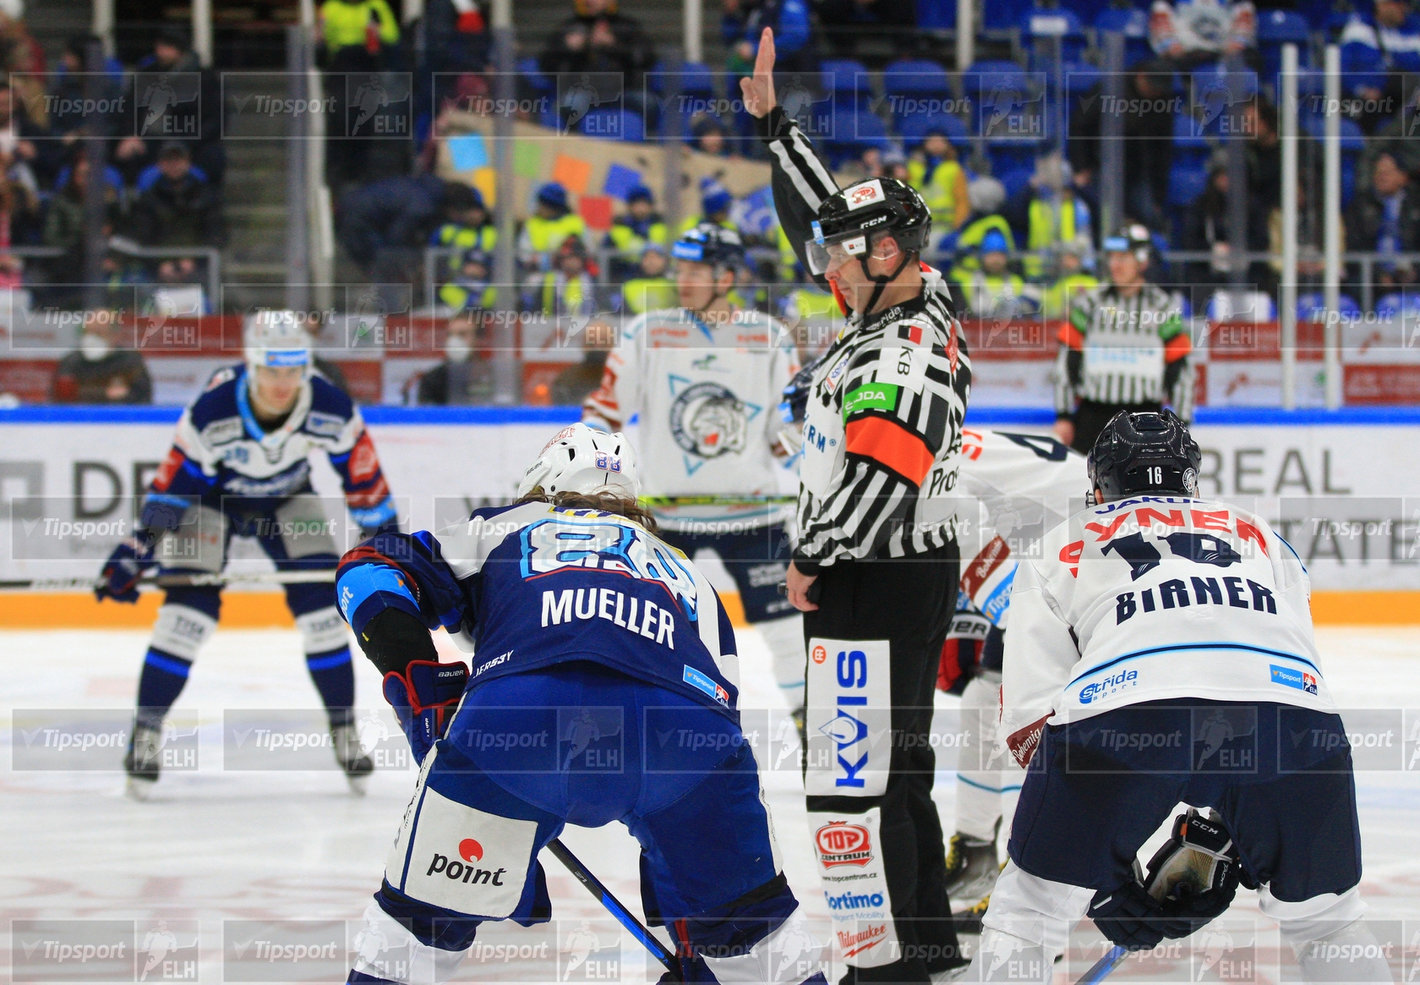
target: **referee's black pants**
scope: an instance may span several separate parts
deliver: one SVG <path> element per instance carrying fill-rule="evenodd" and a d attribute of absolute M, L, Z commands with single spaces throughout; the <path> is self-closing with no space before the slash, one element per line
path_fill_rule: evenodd
<path fill-rule="evenodd" d="M 955 544 L 912 558 L 838 562 L 822 569 L 817 581 L 819 609 L 803 615 L 808 654 L 806 789 L 814 842 L 839 949 L 850 965 L 844 982 L 928 982 L 928 974 L 956 965 L 960 958 L 947 895 L 943 831 L 931 794 L 936 764 L 930 735 L 937 670 L 957 592 L 959 550 Z M 881 768 L 886 754 L 886 784 L 882 786 Z M 887 698 L 888 708 L 869 708 Z M 825 785 L 843 793 L 824 795 Z M 853 685 L 872 684 L 860 694 Z"/>

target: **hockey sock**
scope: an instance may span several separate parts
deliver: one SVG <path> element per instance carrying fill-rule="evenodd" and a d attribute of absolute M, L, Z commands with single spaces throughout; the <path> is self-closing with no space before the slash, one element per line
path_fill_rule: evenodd
<path fill-rule="evenodd" d="M 151 646 L 147 651 L 139 681 L 136 718 L 139 724 L 154 728 L 160 728 L 167 713 L 179 696 L 187 681 L 192 661 L 160 650 Z"/>
<path fill-rule="evenodd" d="M 787 617 L 767 620 L 754 624 L 770 651 L 774 677 L 791 711 L 802 708 L 804 703 L 804 690 L 806 655 L 801 617 L 797 614 Z"/>
<path fill-rule="evenodd" d="M 957 832 L 995 844 L 997 825 L 1003 815 L 1003 795 L 1009 789 L 1017 799 L 1023 772 L 1004 768 L 1010 758 L 997 745 L 998 684 L 978 675 L 966 685 L 961 697 L 961 724 L 963 739 L 958 759 L 958 775 L 955 828 Z"/>
<path fill-rule="evenodd" d="M 332 726 L 349 724 L 352 717 L 352 707 L 354 700 L 354 675 L 349 647 L 344 647 L 324 653 L 306 655 L 307 668 L 326 708 Z"/>

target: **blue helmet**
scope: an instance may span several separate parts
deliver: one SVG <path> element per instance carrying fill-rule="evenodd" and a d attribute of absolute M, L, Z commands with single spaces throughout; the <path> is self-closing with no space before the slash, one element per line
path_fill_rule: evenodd
<path fill-rule="evenodd" d="M 745 265 L 745 250 L 742 240 L 736 231 L 708 222 L 702 222 L 685 232 L 674 244 L 671 253 L 677 259 L 720 266 L 726 266 L 738 269 Z"/>
<path fill-rule="evenodd" d="M 539 204 L 561 209 L 568 209 L 567 190 L 558 182 L 549 182 L 542 185 L 536 193 L 536 199 Z"/>

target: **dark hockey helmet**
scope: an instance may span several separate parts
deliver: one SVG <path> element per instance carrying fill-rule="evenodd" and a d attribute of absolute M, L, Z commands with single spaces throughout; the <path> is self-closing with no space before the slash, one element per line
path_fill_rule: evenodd
<path fill-rule="evenodd" d="M 1167 409 L 1160 412 L 1120 411 L 1106 424 L 1088 455 L 1087 468 L 1092 490 L 1099 489 L 1105 502 L 1142 494 L 1196 497 L 1202 452 L 1184 422 L 1172 411 Z"/>
<path fill-rule="evenodd" d="M 903 252 L 919 252 L 928 244 L 931 228 L 931 213 L 921 195 L 909 185 L 897 179 L 882 177 L 856 182 L 823 200 L 811 227 L 814 236 L 806 243 L 806 254 L 810 269 L 814 274 L 824 274 L 830 263 L 830 247 L 838 247 L 844 254 L 865 259 L 868 254 L 871 238 L 880 232 L 891 232 Z"/>
<path fill-rule="evenodd" d="M 1145 263 L 1149 260 L 1152 238 L 1148 228 L 1138 223 L 1131 223 L 1122 227 L 1112 235 L 1105 238 L 1102 244 L 1103 253 L 1120 252 L 1131 253 L 1139 263 Z"/>
<path fill-rule="evenodd" d="M 717 267 L 741 268 L 745 265 L 746 251 L 739 232 L 710 222 L 701 222 L 684 232 L 672 247 L 671 254 L 675 259 L 708 264 Z"/>

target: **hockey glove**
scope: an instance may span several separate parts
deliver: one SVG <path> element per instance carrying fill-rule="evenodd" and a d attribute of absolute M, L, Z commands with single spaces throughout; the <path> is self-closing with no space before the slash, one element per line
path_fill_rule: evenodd
<path fill-rule="evenodd" d="M 104 583 L 95 588 L 96 598 L 100 601 L 107 597 L 122 603 L 137 603 L 139 596 L 136 585 L 145 572 L 157 564 L 153 557 L 153 540 L 142 537 L 135 537 L 118 544 L 101 569 L 100 577 Z"/>
<path fill-rule="evenodd" d="M 1193 807 L 1186 812 L 1176 817 L 1173 826 L 1173 837 L 1155 853 L 1149 864 L 1144 886 L 1150 897 L 1160 900 L 1167 916 L 1188 922 L 1193 933 L 1227 910 L 1233 899 L 1242 874 L 1240 862 L 1233 840 L 1216 817 L 1206 816 Z"/>
<path fill-rule="evenodd" d="M 462 696 L 469 674 L 468 666 L 461 662 L 449 663 L 418 660 L 409 663 L 403 672 L 390 672 L 384 677 L 383 691 L 385 698 L 392 706 L 417 760 L 421 762 L 438 739 L 442 738 Z"/>
<path fill-rule="evenodd" d="M 1131 951 L 1152 949 L 1164 939 L 1182 937 L 1191 932 L 1191 925 L 1187 921 L 1170 918 L 1159 901 L 1150 896 L 1136 879 L 1130 879 L 1109 893 L 1102 891 L 1096 894 L 1087 913 L 1099 929 L 1112 943 Z"/>

